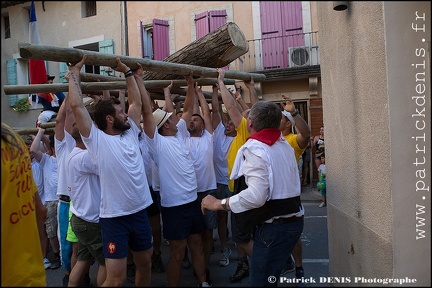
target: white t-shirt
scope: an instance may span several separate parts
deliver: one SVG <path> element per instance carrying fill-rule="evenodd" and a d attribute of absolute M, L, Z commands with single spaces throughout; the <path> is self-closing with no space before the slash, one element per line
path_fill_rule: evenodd
<path fill-rule="evenodd" d="M 68 183 L 72 204 L 70 207 L 71 212 L 78 217 L 86 221 L 98 224 L 99 220 L 101 197 L 101 191 L 97 166 L 93 163 L 90 155 L 87 150 L 75 147 L 68 156 L 67 161 L 67 167 Z"/>
<path fill-rule="evenodd" d="M 38 189 L 38 193 L 40 197 L 43 204 L 45 204 L 44 185 L 43 187 L 44 182 L 43 173 L 43 169 L 41 165 L 34 159 L 33 158 L 31 162 L 32 168 L 32 170 L 33 178 L 36 184 Z"/>
<path fill-rule="evenodd" d="M 210 190 L 216 189 L 216 177 L 214 168 L 213 153 L 213 135 L 208 132 L 207 130 L 203 130 L 202 136 L 198 137 L 191 137 L 189 133 L 186 139 L 186 144 L 190 149 L 196 175 L 197 179 L 197 192 L 204 192 Z"/>
<path fill-rule="evenodd" d="M 145 168 L 140 151 L 138 135 L 141 131 L 131 119 L 130 122 L 131 128 L 118 135 L 110 135 L 97 128 L 93 122 L 88 138 L 82 137 L 84 143 L 93 160 L 98 166 L 101 188 L 101 197 L 100 218 L 110 218 L 133 214 L 144 209 L 152 204 L 152 200 L 145 172 Z"/>
<path fill-rule="evenodd" d="M 142 156 L 143 161 L 145 168 L 146 173 L 147 181 L 149 184 L 152 183 L 152 173 L 153 165 L 152 160 L 148 151 L 148 148 L 145 142 L 144 137 L 144 133 L 142 132 L 140 137 L 139 138 L 140 149 Z"/>
<path fill-rule="evenodd" d="M 228 166 L 227 159 L 228 151 L 232 141 L 233 141 L 234 137 L 229 136 L 225 135 L 225 127 L 221 121 L 215 130 L 213 138 L 214 140 L 214 163 L 216 179 L 217 183 L 221 184 L 228 185 Z"/>
<path fill-rule="evenodd" d="M 42 157 L 40 162 L 39 162 L 43 169 L 44 189 L 44 197 L 45 202 L 50 201 L 58 201 L 58 196 L 56 195 L 58 182 L 58 172 L 57 174 L 58 166 L 56 157 L 43 153 Z"/>
<path fill-rule="evenodd" d="M 248 140 L 238 151 L 230 178 L 235 179 L 245 174 L 245 180 L 248 188 L 243 190 L 239 193 L 230 197 L 229 204 L 232 212 L 237 213 L 260 207 L 267 201 L 271 199 L 282 199 L 295 197 L 300 195 L 301 191 L 300 180 L 298 176 L 297 162 L 295 157 L 294 150 L 284 138 L 280 137 L 271 147 L 254 139 Z M 302 216 L 304 213 L 303 207 L 300 212 L 282 216 L 286 217 L 297 216 Z"/>
<path fill-rule="evenodd" d="M 158 133 L 156 125 L 153 140 L 146 136 L 150 154 L 159 170 L 160 193 L 161 199 L 161 206 L 166 207 L 178 206 L 192 202 L 197 199 L 197 183 L 196 176 L 190 151 L 185 142 L 188 133 L 185 121 L 181 118 L 177 124 L 178 131 L 175 136 L 163 136 Z"/>
<path fill-rule="evenodd" d="M 56 192 L 57 196 L 61 195 L 65 195 L 69 196 L 68 185 L 67 181 L 66 166 L 67 158 L 69 154 L 76 145 L 75 140 L 65 129 L 65 135 L 62 141 L 60 141 L 54 136 L 55 151 L 58 165 L 58 183 Z"/>

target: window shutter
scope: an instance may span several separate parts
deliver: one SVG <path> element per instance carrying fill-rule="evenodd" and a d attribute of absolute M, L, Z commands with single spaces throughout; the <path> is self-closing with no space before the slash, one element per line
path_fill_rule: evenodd
<path fill-rule="evenodd" d="M 104 40 L 99 42 L 99 52 L 102 53 L 110 54 L 114 54 L 114 43 L 112 39 L 107 39 L 109 40 Z M 105 67 L 104 66 L 100 66 L 100 75 L 113 76 L 114 76 L 114 71 L 105 71 Z"/>
<path fill-rule="evenodd" d="M 195 15 L 196 39 L 198 39 L 209 33 L 209 29 L 210 29 L 209 25 L 208 16 L 208 12 L 206 11 Z"/>
<path fill-rule="evenodd" d="M 8 86 L 9 85 L 17 85 L 17 69 L 16 64 L 17 66 L 17 60 L 15 59 L 10 59 L 6 61 L 7 79 Z M 8 98 L 9 106 L 14 106 L 19 99 L 18 100 L 18 95 L 9 95 Z"/>
<path fill-rule="evenodd" d="M 295 47 L 304 46 L 304 36 L 302 35 L 303 31 L 302 6 L 300 1 L 281 1 L 281 7 L 282 15 L 285 15 L 282 19 L 282 26 L 284 30 L 283 36 L 291 35 L 295 35 L 291 37 L 287 37 L 287 41 L 285 41 L 288 47 Z"/>
<path fill-rule="evenodd" d="M 68 69 L 68 68 L 65 62 L 59 62 L 59 79 L 60 83 L 67 83 L 67 81 L 65 77 L 66 73 L 67 75 Z"/>
<path fill-rule="evenodd" d="M 226 24 L 226 18 L 227 14 L 225 10 L 215 10 L 209 12 L 210 22 L 209 29 L 208 33 L 213 31 L 222 26 L 225 24 Z"/>
<path fill-rule="evenodd" d="M 153 46 L 154 60 L 162 60 L 169 56 L 169 28 L 168 21 L 159 19 L 153 19 Z"/>

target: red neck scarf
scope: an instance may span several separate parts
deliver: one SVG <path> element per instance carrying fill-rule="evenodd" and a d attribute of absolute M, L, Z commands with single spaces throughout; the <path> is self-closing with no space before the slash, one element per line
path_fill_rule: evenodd
<path fill-rule="evenodd" d="M 250 139 L 254 139 L 264 143 L 270 146 L 271 146 L 279 139 L 281 135 L 281 131 L 277 128 L 265 128 L 260 131 L 253 134 L 248 137 L 247 140 Z"/>

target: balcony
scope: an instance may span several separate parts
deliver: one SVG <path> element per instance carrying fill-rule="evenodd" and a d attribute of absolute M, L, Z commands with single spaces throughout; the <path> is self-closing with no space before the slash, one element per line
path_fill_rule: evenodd
<path fill-rule="evenodd" d="M 298 78 L 310 76 L 320 76 L 320 64 L 318 40 L 318 32 L 309 32 L 276 37 L 272 37 L 260 39 L 248 40 L 249 49 L 247 53 L 238 58 L 239 70 L 247 72 L 256 72 L 265 74 L 267 80 L 273 79 L 290 78 Z"/>

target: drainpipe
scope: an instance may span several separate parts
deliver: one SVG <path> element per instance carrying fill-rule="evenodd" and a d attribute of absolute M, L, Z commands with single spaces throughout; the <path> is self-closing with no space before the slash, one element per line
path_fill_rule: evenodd
<path fill-rule="evenodd" d="M 122 1 L 122 12 L 123 10 L 122 17 L 122 26 L 123 32 L 122 30 L 123 38 L 123 43 L 122 47 L 124 48 L 124 53 L 121 53 L 125 55 L 125 56 L 129 56 L 128 38 L 128 34 L 127 15 L 127 8 L 126 1 Z"/>

